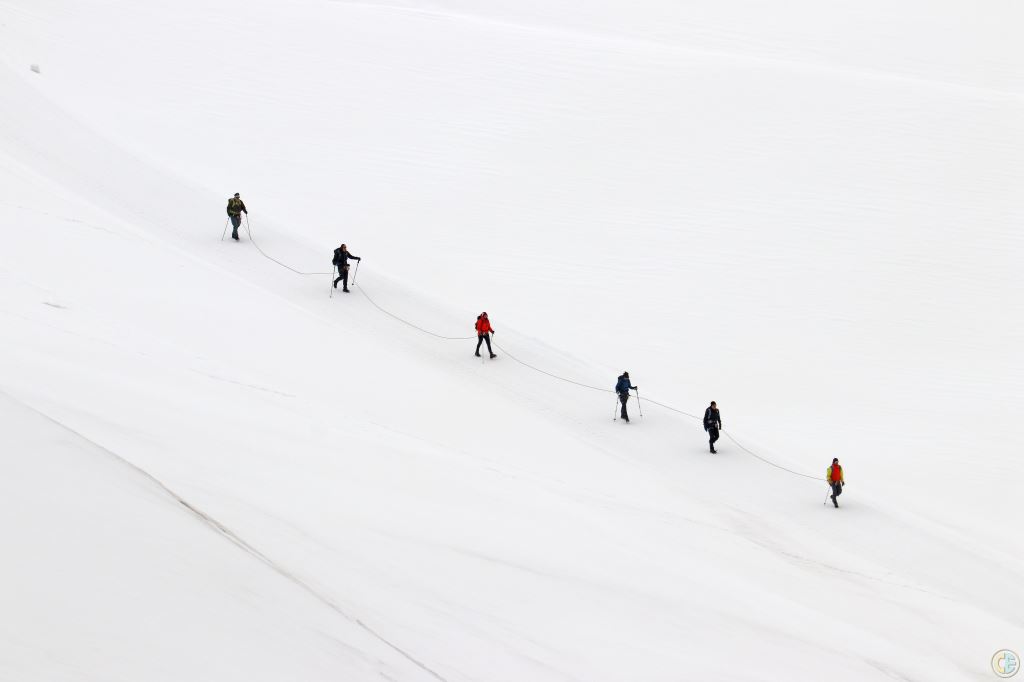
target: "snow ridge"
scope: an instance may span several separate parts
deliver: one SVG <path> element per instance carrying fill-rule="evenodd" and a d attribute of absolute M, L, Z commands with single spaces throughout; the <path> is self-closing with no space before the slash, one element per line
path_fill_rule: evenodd
<path fill-rule="evenodd" d="M 293 583 L 336 613 L 359 627 L 440 682 L 448 682 L 444 677 L 404 649 L 382 635 L 361 619 L 350 614 L 333 600 L 317 590 L 301 578 L 255 547 L 221 522 L 186 499 L 148 471 L 42 411 L 0 390 L 0 395 L 9 400 L 17 403 L 78 438 L 89 443 L 121 464 L 129 468 L 159 488 L 168 496 L 209 527 L 241 549 L 264 564 L 282 577 Z"/>

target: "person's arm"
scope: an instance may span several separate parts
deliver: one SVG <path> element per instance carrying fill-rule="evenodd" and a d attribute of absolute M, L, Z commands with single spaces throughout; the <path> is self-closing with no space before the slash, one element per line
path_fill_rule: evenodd
<path fill-rule="evenodd" d="M 231 204 L 230 200 L 229 200 L 227 205 L 226 212 L 228 216 L 231 216 L 231 214 L 230 210 Z"/>
<path fill-rule="evenodd" d="M 241 204 L 241 211 L 246 213 L 247 215 L 247 210 L 245 205 L 244 202 L 240 202 Z"/>

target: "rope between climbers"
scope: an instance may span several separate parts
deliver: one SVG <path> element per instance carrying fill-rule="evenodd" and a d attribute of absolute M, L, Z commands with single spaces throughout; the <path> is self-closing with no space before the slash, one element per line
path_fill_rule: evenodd
<path fill-rule="evenodd" d="M 516 357 L 505 348 L 501 346 L 494 340 L 494 346 L 503 352 L 512 360 L 528 368 L 552 378 L 588 389 L 609 393 L 614 393 L 613 390 L 598 387 L 586 384 L 551 373 L 528 363 Z"/>
<path fill-rule="evenodd" d="M 659 406 L 663 408 L 691 418 L 698 421 L 702 421 L 701 417 L 684 411 L 666 404 L 654 400 L 650 398 L 643 398 L 647 402 Z"/>
<path fill-rule="evenodd" d="M 825 480 L 821 477 L 809 475 L 787 468 L 769 460 L 757 454 L 744 446 L 740 443 L 729 433 L 723 431 L 724 435 L 738 447 L 745 452 L 755 458 L 765 463 L 794 475 L 819 481 Z"/>
<path fill-rule="evenodd" d="M 251 229 L 246 213 L 245 223 L 246 231 L 251 242 L 262 256 L 294 273 L 301 275 L 322 275 L 324 274 L 333 275 L 333 270 L 330 272 L 308 272 L 298 270 L 280 261 L 263 251 L 252 235 Z"/>
<path fill-rule="evenodd" d="M 444 340 L 473 340 L 476 336 L 447 336 L 436 333 L 419 326 L 389 311 L 376 303 L 362 285 L 359 288 L 364 297 L 379 311 L 395 320 L 427 335 Z M 494 346 L 515 362 L 548 377 L 591 390 L 607 393 L 615 393 L 610 389 L 606 389 L 576 381 L 544 370 L 520 359 L 494 341 Z M 773 467 L 797 476 L 814 480 L 823 480 L 819 477 L 810 475 L 787 468 L 757 454 L 740 443 L 728 432 L 723 431 L 724 435 L 745 453 Z M 247 215 L 244 224 L 250 240 L 262 256 L 294 273 L 301 275 L 322 275 L 327 274 L 333 276 L 334 272 L 307 272 L 298 270 L 265 253 L 253 237 Z M 644 401 L 701 422 L 699 416 L 649 398 L 644 398 Z"/>
<path fill-rule="evenodd" d="M 364 297 L 376 308 L 381 312 L 390 317 L 408 326 L 421 332 L 440 339 L 447 340 L 472 340 L 474 336 L 459 337 L 447 336 L 441 335 L 421 327 L 385 309 L 375 302 L 367 293 L 364 287 L 360 285 L 359 288 Z M 356 285 L 353 283 L 353 287 Z"/>

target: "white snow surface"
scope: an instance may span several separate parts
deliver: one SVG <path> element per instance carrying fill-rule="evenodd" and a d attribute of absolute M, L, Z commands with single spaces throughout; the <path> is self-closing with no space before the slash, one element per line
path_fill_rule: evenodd
<path fill-rule="evenodd" d="M 1024 553 L 1020 542 L 1024 388 L 1024 236 L 1024 56 L 1020 2 L 686 0 L 348 2 L 324 0 L 0 0 L 0 452 L 4 558 L 0 565 L 0 680 L 420 681 L 989 680 L 996 649 L 1024 649 Z M 262 256 L 250 239 L 221 241 L 226 198 L 238 190 L 249 207 L 252 236 L 266 253 L 301 272 L 326 272 L 339 241 L 363 258 L 352 294 L 328 296 L 328 275 L 299 275 Z M 473 340 L 440 340 L 384 314 L 367 297 L 394 315 L 441 336 L 470 337 L 476 314 L 487 309 L 497 330 L 497 360 L 474 359 Z M 626 368 L 641 390 L 630 425 L 613 420 L 615 377 Z M 713 457 L 698 421 L 645 398 L 693 415 L 717 399 L 726 431 Z M 838 455 L 849 483 L 837 511 L 825 502 L 824 468 Z"/>

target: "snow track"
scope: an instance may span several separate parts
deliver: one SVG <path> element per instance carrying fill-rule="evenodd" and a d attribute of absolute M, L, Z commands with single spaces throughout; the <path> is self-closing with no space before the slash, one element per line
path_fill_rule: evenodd
<path fill-rule="evenodd" d="M 584 388 L 614 395 L 614 390 L 601 388 L 552 373 L 519 359 L 505 348 L 499 345 L 496 340 L 492 340 L 492 344 L 510 358 L 523 366 L 548 377 Z M 365 288 L 360 287 L 359 291 L 370 303 L 382 313 L 415 330 L 438 339 L 447 340 L 473 340 L 474 336 L 455 337 L 442 335 L 420 326 L 380 306 L 366 293 Z M 744 452 L 759 460 L 788 473 L 821 482 L 823 477 L 804 474 L 785 467 L 757 454 L 739 443 L 731 434 L 723 431 L 724 435 Z M 321 275 L 330 274 L 325 272 L 305 272 L 299 271 L 276 259 L 262 250 L 252 237 L 247 224 L 246 230 L 252 243 L 263 257 L 298 275 Z M 675 413 L 700 421 L 698 416 L 667 404 L 645 397 L 645 401 Z"/>

